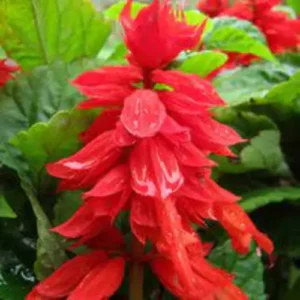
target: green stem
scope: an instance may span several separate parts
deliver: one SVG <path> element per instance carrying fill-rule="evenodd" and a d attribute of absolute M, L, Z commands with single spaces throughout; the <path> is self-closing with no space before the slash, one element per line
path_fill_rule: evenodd
<path fill-rule="evenodd" d="M 129 294 L 129 300 L 143 300 L 143 291 L 144 271 L 144 267 L 142 261 L 141 263 L 141 259 L 144 254 L 144 246 L 138 241 L 134 235 L 132 235 L 132 254 L 133 260 L 130 267 L 130 273 Z"/>

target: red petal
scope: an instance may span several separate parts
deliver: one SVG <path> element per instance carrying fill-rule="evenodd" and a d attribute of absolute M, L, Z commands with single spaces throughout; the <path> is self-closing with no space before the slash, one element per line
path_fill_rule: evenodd
<path fill-rule="evenodd" d="M 89 128 L 80 134 L 80 137 L 82 141 L 86 144 L 88 143 L 101 134 L 107 131 L 114 129 L 121 113 L 121 109 L 107 109 L 100 113 L 100 114 L 95 120 Z"/>
<path fill-rule="evenodd" d="M 47 170 L 50 175 L 60 178 L 65 179 L 60 187 L 62 189 L 75 189 L 86 188 L 94 185 L 104 172 L 114 165 L 119 158 L 121 154 L 120 150 L 113 141 L 113 130 L 102 134 L 89 143 L 79 151 L 73 155 L 69 157 L 47 165 Z"/>
<path fill-rule="evenodd" d="M 259 246 L 269 254 L 271 254 L 273 250 L 273 246 L 272 242 L 268 238 L 268 237 L 259 232 L 248 216 L 238 204 L 232 203 L 233 204 L 216 203 L 214 207 L 215 214 L 218 220 L 222 225 L 228 232 L 232 239 L 232 243 L 235 249 L 242 254 L 246 254 L 249 250 L 251 238 L 255 239 Z"/>
<path fill-rule="evenodd" d="M 179 145 L 180 143 L 187 142 L 191 140 L 190 131 L 187 127 L 184 127 L 178 124 L 174 119 L 167 115 L 163 124 L 160 130 L 160 132 L 164 137 L 168 139 L 168 141 L 172 143 L 172 144 Z"/>
<path fill-rule="evenodd" d="M 107 258 L 103 251 L 97 251 L 89 254 L 78 256 L 70 260 L 65 263 L 49 277 L 37 286 L 37 292 L 42 295 L 48 297 L 59 298 L 64 297 L 71 293 L 85 276 L 89 272 L 98 264 L 103 263 Z"/>
<path fill-rule="evenodd" d="M 158 278 L 168 290 L 178 298 L 184 295 L 184 290 L 179 280 L 173 265 L 172 262 L 162 257 L 155 257 L 151 262 L 151 268 Z"/>
<path fill-rule="evenodd" d="M 178 213 L 175 206 L 173 199 L 168 198 L 163 201 L 156 199 L 155 203 L 156 205 L 156 213 L 158 217 L 159 225 L 160 223 L 162 241 L 156 245 L 160 251 L 166 252 L 172 262 L 181 282 L 185 288 L 186 291 L 193 290 L 194 278 L 193 272 L 190 263 L 188 255 L 186 250 L 186 246 L 191 243 L 195 243 L 197 240 L 196 236 L 188 232 L 183 229 L 182 224 L 181 218 Z"/>
<path fill-rule="evenodd" d="M 112 195 L 120 192 L 126 188 L 128 184 L 130 174 L 129 173 L 129 166 L 125 164 L 116 167 L 109 172 L 103 177 L 102 177 L 94 187 L 93 189 L 88 192 L 85 193 L 84 196 L 85 199 L 91 197 L 104 197 Z"/>
<path fill-rule="evenodd" d="M 190 74 L 186 74 L 179 71 L 171 71 L 155 70 L 152 74 L 152 80 L 157 83 L 165 84 L 174 88 L 176 92 L 187 96 L 193 99 L 204 107 L 210 108 L 216 106 L 225 105 L 224 101 L 220 98 L 211 83 L 203 79 L 196 75 Z"/>
<path fill-rule="evenodd" d="M 130 165 L 132 176 L 132 188 L 138 193 L 145 196 L 152 196 L 164 199 L 179 189 L 183 182 L 183 178 L 179 168 L 177 160 L 174 154 L 160 138 L 153 138 L 151 139 L 146 139 L 139 142 L 131 154 L 130 161 Z"/>
<path fill-rule="evenodd" d="M 91 98 L 87 100 L 80 103 L 77 107 L 79 109 L 88 109 L 97 108 L 105 106 L 122 106 L 125 98 L 129 96 L 133 91 L 133 89 L 117 85 L 103 85 L 105 86 L 93 87 L 81 87 L 80 90 L 82 93 Z"/>
<path fill-rule="evenodd" d="M 155 92 L 148 90 L 137 90 L 131 95 L 125 99 L 124 106 L 120 119 L 123 124 L 128 131 L 133 135 L 142 138 L 154 136 L 158 132 L 162 125 L 165 119 L 166 115 L 165 107 L 163 105 Z"/>
<path fill-rule="evenodd" d="M 131 194 L 131 189 L 127 187 L 123 189 L 125 190 L 121 193 L 113 195 L 106 197 L 93 198 L 93 197 L 86 199 L 87 204 L 93 209 L 94 214 L 98 217 L 109 217 L 111 221 L 111 223 L 120 211 L 122 209 L 125 207 Z"/>
<path fill-rule="evenodd" d="M 179 162 L 184 165 L 186 166 L 195 167 L 212 167 L 216 165 L 215 163 L 207 158 L 193 143 L 180 143 L 174 150 Z"/>
<path fill-rule="evenodd" d="M 177 92 L 174 91 L 170 92 L 160 92 L 159 96 L 161 100 L 164 104 L 167 109 L 168 110 L 173 111 L 184 114 L 193 115 L 197 115 L 201 114 L 206 107 L 206 106 L 201 103 L 200 101 L 196 101 L 192 98 L 188 96 Z"/>
<path fill-rule="evenodd" d="M 79 88 L 84 87 L 94 87 L 102 85 L 112 84 L 123 85 L 131 85 L 132 83 L 136 83 L 142 80 L 143 78 L 142 74 L 140 69 L 133 66 L 108 66 L 102 68 L 86 72 L 78 76 L 72 83 L 74 86 Z"/>
<path fill-rule="evenodd" d="M 131 229 L 134 234 L 141 243 L 145 244 L 147 240 L 151 240 L 153 242 L 158 240 L 160 233 L 158 225 L 156 213 L 154 203 L 155 199 L 148 197 L 144 197 L 137 194 L 132 200 L 130 212 L 130 219 Z"/>
<path fill-rule="evenodd" d="M 94 213 L 93 212 L 91 208 L 86 205 L 82 205 L 73 215 L 69 220 L 62 224 L 52 229 L 52 231 L 58 233 L 63 236 L 69 238 L 76 238 L 82 235 L 93 223 L 95 219 Z"/>
<path fill-rule="evenodd" d="M 95 249 L 101 249 L 110 251 L 115 250 L 115 251 L 119 250 L 120 251 L 123 247 L 125 245 L 125 241 L 123 236 L 119 230 L 117 228 L 113 227 L 109 227 L 98 235 L 87 241 L 84 243 L 89 247 Z"/>
<path fill-rule="evenodd" d="M 249 299 L 247 295 L 240 289 L 236 286 L 232 284 L 229 284 L 224 287 L 219 289 L 215 294 L 215 298 L 213 299 L 224 300 L 247 300 Z"/>
<path fill-rule="evenodd" d="M 127 147 L 132 145 L 136 143 L 137 139 L 137 138 L 130 134 L 126 129 L 121 122 L 118 122 L 114 133 L 114 140 L 117 146 L 122 147 Z"/>
<path fill-rule="evenodd" d="M 105 263 L 99 265 L 94 268 L 84 279 L 80 284 L 69 297 L 68 300 L 88 299 L 99 300 L 105 300 L 114 294 L 121 284 L 123 279 L 124 273 L 125 262 L 123 258 L 114 258 Z"/>

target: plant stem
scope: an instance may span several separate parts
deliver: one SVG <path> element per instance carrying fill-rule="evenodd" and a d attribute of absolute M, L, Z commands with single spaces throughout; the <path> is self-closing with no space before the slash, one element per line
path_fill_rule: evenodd
<path fill-rule="evenodd" d="M 144 271 L 144 267 L 142 262 L 141 261 L 142 256 L 144 255 L 144 247 L 136 238 L 132 233 L 132 254 L 133 260 L 130 267 L 130 271 L 129 296 L 129 300 L 143 300 L 143 291 Z"/>

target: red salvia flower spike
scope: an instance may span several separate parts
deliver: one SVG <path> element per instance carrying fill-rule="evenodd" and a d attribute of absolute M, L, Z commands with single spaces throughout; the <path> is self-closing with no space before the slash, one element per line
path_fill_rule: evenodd
<path fill-rule="evenodd" d="M 191 26 L 186 24 L 184 18 L 178 18 L 169 1 L 154 0 L 150 5 L 141 10 L 135 20 L 131 16 L 131 10 L 132 0 L 128 0 L 121 14 L 120 20 L 124 30 L 125 38 L 125 42 L 130 52 L 129 61 L 133 64 L 137 65 L 146 70 L 151 70 L 164 67 L 170 63 L 181 51 L 195 48 L 199 42 L 202 34 L 203 28 L 196 26 Z"/>

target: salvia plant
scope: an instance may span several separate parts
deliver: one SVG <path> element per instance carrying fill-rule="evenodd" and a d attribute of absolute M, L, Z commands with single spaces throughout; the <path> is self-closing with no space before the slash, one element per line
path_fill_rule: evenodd
<path fill-rule="evenodd" d="M 298 128 L 300 120 L 300 36 L 299 1 L 261 0 L 217 0 L 183 1 L 153 0 L 146 4 L 127 0 L 108 5 L 101 0 L 100 8 L 88 0 L 0 0 L 0 197 L 0 300 L 103 300 L 107 299 L 154 300 L 180 299 L 185 300 L 296 300 L 300 298 L 300 205 L 299 165 L 300 135 Z"/>

